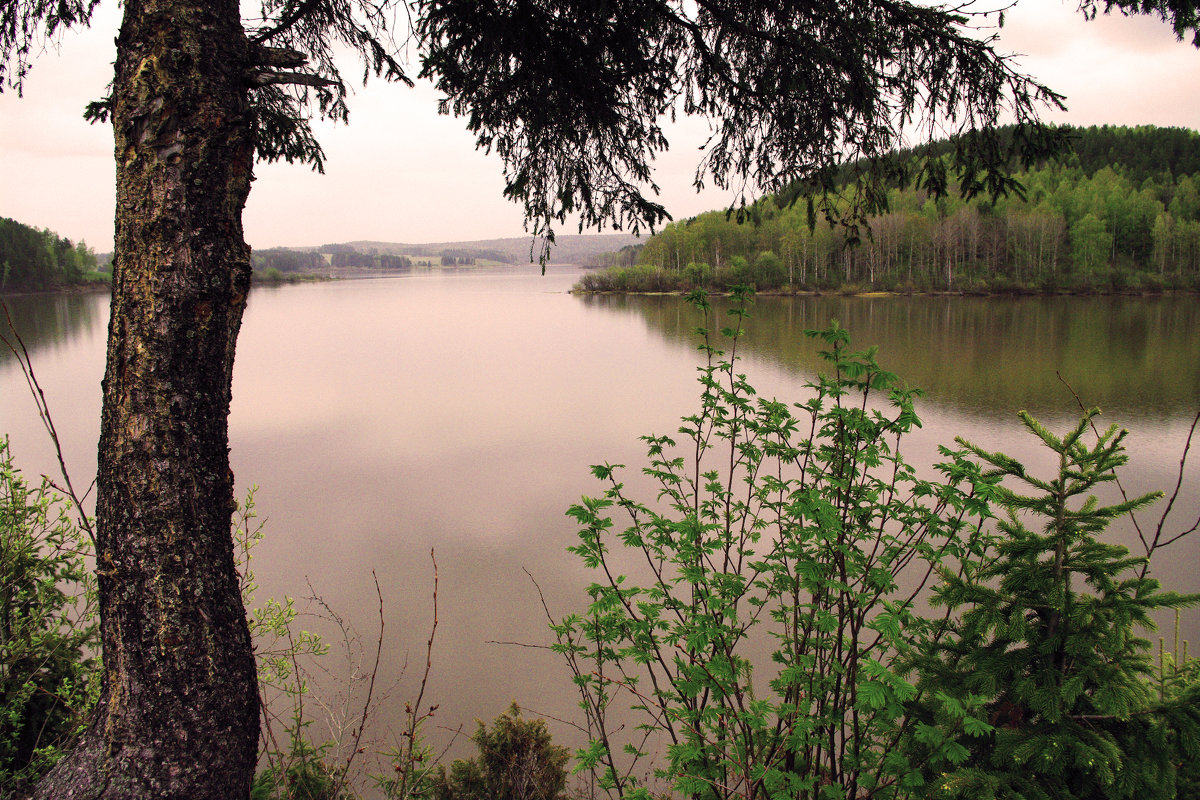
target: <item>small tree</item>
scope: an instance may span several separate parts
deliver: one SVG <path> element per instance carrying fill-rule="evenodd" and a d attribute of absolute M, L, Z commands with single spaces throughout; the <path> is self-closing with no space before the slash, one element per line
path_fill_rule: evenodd
<path fill-rule="evenodd" d="M 945 694 L 985 701 L 991 732 L 958 738 L 970 755 L 956 768 L 935 777 L 931 794 L 937 798 L 1095 800 L 1176 798 L 1176 771 L 1200 758 L 1200 689 L 1195 669 L 1161 666 L 1162 678 L 1148 656 L 1149 644 L 1137 630 L 1153 628 L 1152 612 L 1196 604 L 1200 596 L 1165 592 L 1143 569 L 1146 559 L 1099 538 L 1113 520 L 1150 504 L 1159 494 L 1146 495 L 1112 505 L 1101 505 L 1092 493 L 1115 477 L 1114 470 L 1127 461 L 1121 444 L 1126 433 L 1111 426 L 1091 448 L 1083 442 L 1095 409 L 1061 439 L 1022 412 L 1024 425 L 1058 456 L 1057 474 L 1045 480 L 1030 474 L 1015 459 L 958 441 L 1006 484 L 995 488 L 995 502 L 1006 512 L 990 558 L 959 574 L 945 571 L 935 599 L 953 615 L 953 634 L 934 644 L 917 662 L 928 697 Z M 927 723 L 939 715 L 926 710 Z"/>
<path fill-rule="evenodd" d="M 768 250 L 759 253 L 754 260 L 753 269 L 754 279 L 759 289 L 765 290 L 778 288 L 787 282 L 787 273 L 782 261 L 774 252 Z"/>
<path fill-rule="evenodd" d="M 1104 222 L 1094 214 L 1088 213 L 1075 223 L 1071 228 L 1072 253 L 1076 269 L 1087 280 L 1097 271 L 1107 264 L 1112 245 L 1112 235 L 1107 232 Z"/>
<path fill-rule="evenodd" d="M 900 455 L 900 441 L 919 421 L 912 408 L 915 394 L 878 366 L 874 350 L 852 352 L 847 334 L 835 325 L 812 335 L 829 348 L 823 353 L 833 373 L 811 385 L 812 398 L 793 407 L 760 397 L 735 368 L 735 352 L 725 357 L 702 330 L 708 363 L 700 370 L 701 408 L 678 429 L 683 440 L 647 435 L 648 465 L 641 471 L 657 484 L 656 502 L 634 500 L 613 464 L 592 468 L 607 487 L 601 498 L 585 498 L 568 512 L 581 526 L 574 552 L 598 574 L 588 609 L 557 624 L 558 647 L 573 668 L 593 737 L 580 762 L 599 773 L 599 786 L 614 797 L 645 797 L 637 765 L 662 743 L 667 759 L 655 774 L 682 795 L 703 799 L 903 797 L 921 788 L 924 777 L 896 748 L 907 734 L 904 706 L 917 692 L 899 665 L 929 626 L 914 611 L 914 601 L 931 569 L 977 558 L 974 531 L 987 506 L 974 496 L 979 471 L 957 458 L 942 466 L 947 482 L 922 481 Z M 619 701 L 627 701 L 641 722 L 638 735 L 621 742 L 611 714 Z M 949 738 L 923 758 L 947 763 L 967 754 Z M 738 323 L 726 330 L 736 348 L 743 306 L 732 310 Z M 951 711 L 986 728 L 961 704 Z M 616 530 L 612 510 L 620 511 L 626 527 Z M 887 412 L 871 405 L 882 394 Z"/>

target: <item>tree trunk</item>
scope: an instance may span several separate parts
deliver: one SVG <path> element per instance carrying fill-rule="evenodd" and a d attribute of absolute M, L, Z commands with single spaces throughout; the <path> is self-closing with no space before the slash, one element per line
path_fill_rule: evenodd
<path fill-rule="evenodd" d="M 117 200 L 113 292 L 98 465 L 97 564 L 105 672 L 100 702 L 78 747 L 39 785 L 38 798 L 178 798 L 224 800 L 247 797 L 255 763 L 259 713 L 254 661 L 234 565 L 230 529 L 234 500 L 227 430 L 234 348 L 249 285 L 249 251 L 242 237 L 241 215 L 252 177 L 253 139 L 245 75 L 248 48 L 236 1 L 128 0 L 118 40 L 112 111 L 117 169 Z"/>

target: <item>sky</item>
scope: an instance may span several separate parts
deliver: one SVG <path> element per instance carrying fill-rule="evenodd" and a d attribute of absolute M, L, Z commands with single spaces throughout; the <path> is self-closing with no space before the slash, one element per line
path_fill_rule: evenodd
<path fill-rule="evenodd" d="M 317 124 L 316 129 L 328 157 L 324 176 L 300 165 L 260 164 L 244 216 L 246 239 L 253 247 L 304 246 L 359 240 L 421 243 L 521 236 L 523 229 L 521 207 L 504 200 L 501 161 L 478 151 L 461 120 L 436 114 L 438 93 L 426 83 L 411 89 L 373 80 L 350 99 L 350 125 Z M 72 31 L 37 57 L 20 98 L 12 89 L 0 94 L 0 214 L 87 243 L 99 252 L 111 249 L 114 189 L 111 127 L 85 123 L 81 113 L 88 102 L 101 97 L 109 80 L 120 7 L 114 0 L 104 0 L 89 30 Z M 999 51 L 1018 55 L 1018 68 L 1066 96 L 1068 111 L 1047 113 L 1045 119 L 1079 125 L 1107 124 L 1200 127 L 1200 51 L 1177 41 L 1167 25 L 1151 17 L 1104 17 L 1085 22 L 1072 0 L 1020 0 L 1006 15 Z M 706 128 L 693 121 L 667 129 L 672 151 L 659 157 L 655 177 L 666 209 L 677 219 L 729 204 L 729 197 L 711 189 L 697 196 L 691 181 Z"/>

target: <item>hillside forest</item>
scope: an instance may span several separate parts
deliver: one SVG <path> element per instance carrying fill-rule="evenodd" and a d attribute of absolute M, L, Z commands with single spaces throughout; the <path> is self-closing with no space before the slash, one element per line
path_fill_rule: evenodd
<path fill-rule="evenodd" d="M 760 289 L 1005 292 L 1012 291 L 1137 291 L 1200 287 L 1200 132 L 1176 128 L 1106 126 L 1069 130 L 1074 150 L 1063 158 L 1017 174 L 1024 191 L 996 198 L 984 194 L 964 200 L 955 189 L 936 201 L 919 188 L 891 188 L 884 213 L 871 216 L 858 245 L 852 247 L 853 231 L 813 219 L 805 201 L 786 203 L 770 196 L 759 201 L 742 222 L 726 211 L 713 211 L 668 225 L 636 252 L 631 248 L 607 256 L 608 271 L 585 275 L 580 287 L 586 290 L 657 291 L 703 287 L 721 289 L 742 282 Z M 842 199 L 848 198 L 853 188 L 842 186 Z"/>
<path fill-rule="evenodd" d="M 76 243 L 47 229 L 40 230 L 8 218 L 0 217 L 0 292 L 39 291 L 87 282 L 89 275 L 97 270 L 97 254 L 82 241 Z"/>

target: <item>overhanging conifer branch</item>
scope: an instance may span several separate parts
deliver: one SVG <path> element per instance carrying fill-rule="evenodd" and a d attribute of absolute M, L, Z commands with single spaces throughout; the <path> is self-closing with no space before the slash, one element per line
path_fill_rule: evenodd
<path fill-rule="evenodd" d="M 306 0 L 298 5 L 291 13 L 285 16 L 273 26 L 257 33 L 251 37 L 251 43 L 259 44 L 287 31 L 295 25 L 318 4 L 319 0 Z"/>

